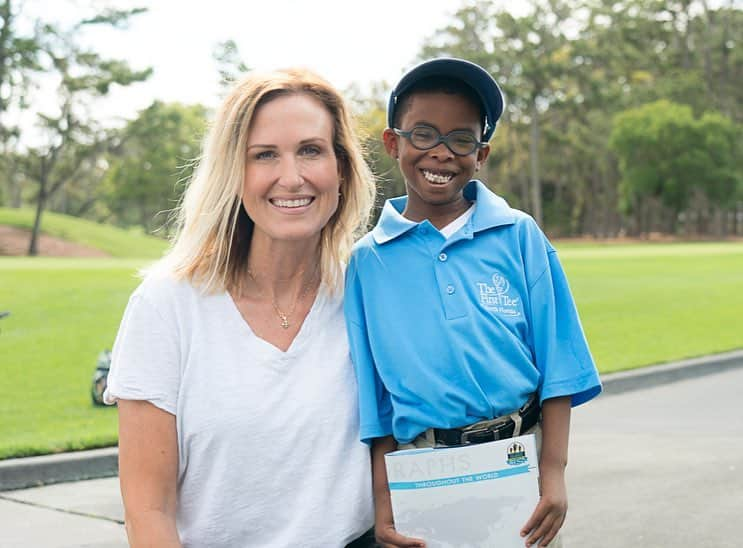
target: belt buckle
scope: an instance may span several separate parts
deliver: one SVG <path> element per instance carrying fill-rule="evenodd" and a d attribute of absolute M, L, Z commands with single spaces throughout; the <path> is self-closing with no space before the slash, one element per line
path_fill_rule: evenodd
<path fill-rule="evenodd" d="M 468 430 L 462 431 L 461 436 L 461 444 L 471 444 L 470 437 L 475 437 L 482 434 L 491 433 L 493 437 L 492 441 L 498 440 L 498 429 L 497 424 L 494 428 L 489 426 Z"/>

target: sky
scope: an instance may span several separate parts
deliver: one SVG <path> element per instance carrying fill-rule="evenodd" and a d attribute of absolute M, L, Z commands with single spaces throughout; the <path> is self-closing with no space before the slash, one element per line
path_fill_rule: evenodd
<path fill-rule="evenodd" d="M 148 82 L 117 90 L 98 107 L 103 117 L 130 117 L 156 99 L 217 106 L 219 100 L 218 73 L 212 54 L 216 43 L 229 39 L 237 42 L 242 58 L 250 68 L 263 69 L 302 66 L 312 68 L 342 90 L 354 83 L 366 89 L 370 83 L 385 80 L 391 85 L 414 63 L 425 38 L 449 23 L 463 0 L 313 0 L 145 0 L 137 1 L 118 0 L 114 3 L 120 7 L 148 6 L 149 12 L 135 17 L 127 30 L 88 31 L 78 39 L 105 56 L 125 59 L 135 68 L 153 67 L 154 73 Z M 46 19 L 71 22 L 79 19 L 94 0 L 25 0 L 25 9 Z"/>

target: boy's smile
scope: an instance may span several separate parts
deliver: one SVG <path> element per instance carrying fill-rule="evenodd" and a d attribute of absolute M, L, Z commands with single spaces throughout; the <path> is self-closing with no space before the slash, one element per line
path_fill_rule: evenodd
<path fill-rule="evenodd" d="M 423 169 L 422 172 L 427 181 L 433 184 L 445 184 L 451 181 L 455 174 L 455 173 L 446 170 L 438 171 Z"/>
<path fill-rule="evenodd" d="M 455 219 L 469 207 L 469 203 L 462 194 L 463 189 L 488 155 L 490 147 L 486 146 L 464 156 L 456 155 L 442 142 L 430 150 L 416 149 L 407 138 L 396 134 L 392 129 L 387 129 L 383 136 L 385 146 L 389 154 L 397 159 L 406 182 L 408 199 L 404 214 L 408 218 L 415 221 L 427 219 L 439 229 Z M 453 131 L 469 131 L 479 140 L 482 133 L 481 114 L 478 106 L 465 97 L 441 92 L 417 92 L 408 99 L 408 105 L 401 117 L 398 130 L 408 131 L 419 125 L 431 126 L 444 136 Z"/>

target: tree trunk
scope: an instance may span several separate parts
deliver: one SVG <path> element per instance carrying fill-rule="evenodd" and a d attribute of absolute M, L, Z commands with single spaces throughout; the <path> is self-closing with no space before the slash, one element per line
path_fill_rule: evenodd
<path fill-rule="evenodd" d="M 83 204 L 78 207 L 76 211 L 70 213 L 70 215 L 77 217 L 82 217 L 98 202 L 98 197 L 94 196 L 88 198 Z"/>
<path fill-rule="evenodd" d="M 650 200 L 647 198 L 640 200 L 641 205 L 640 224 L 640 237 L 647 240 L 650 230 L 650 225 L 651 209 Z"/>
<path fill-rule="evenodd" d="M 48 188 L 49 182 L 48 180 L 52 163 L 48 162 L 46 158 L 40 156 L 39 161 L 39 169 L 38 173 L 39 191 L 37 199 L 37 203 L 36 212 L 29 245 L 28 256 L 36 256 L 38 253 L 38 241 L 41 223 L 41 218 L 49 196 Z"/>
<path fill-rule="evenodd" d="M 719 90 L 715 84 L 712 68 L 712 60 L 710 48 L 711 37 L 713 36 L 716 25 L 716 19 L 710 11 L 708 5 L 707 0 L 702 0 L 701 3 L 703 10 L 704 25 L 701 38 L 702 62 L 704 74 L 704 82 L 710 94 L 714 100 L 714 104 L 718 105 L 719 94 L 723 90 Z"/>
<path fill-rule="evenodd" d="M 538 225 L 543 226 L 541 191 L 541 187 L 539 169 L 539 145 L 540 131 L 538 121 L 538 113 L 536 99 L 532 102 L 530 131 L 530 170 L 531 188 L 532 214 Z"/>
<path fill-rule="evenodd" d="M 725 212 L 723 208 L 719 206 L 714 206 L 712 216 L 713 220 L 712 235 L 717 239 L 723 239 L 725 232 L 725 227 L 726 217 Z"/>
<path fill-rule="evenodd" d="M 732 48 L 724 47 L 721 51 L 723 61 L 719 70 L 718 90 L 721 97 L 725 97 L 730 92 L 731 88 L 728 83 L 731 81 L 731 56 Z M 723 113 L 732 118 L 736 109 L 734 96 L 728 96 L 723 103 Z M 723 32 L 722 43 L 727 44 L 730 39 L 730 25 L 731 17 L 723 17 Z M 734 5 L 734 0 L 730 0 L 729 5 L 732 10 Z"/>
<path fill-rule="evenodd" d="M 35 217 L 29 245 L 28 256 L 34 256 L 38 255 L 38 240 L 40 231 L 41 219 L 44 209 L 45 203 L 47 198 L 46 193 L 46 176 L 40 184 L 39 196 L 38 197 Z"/>
<path fill-rule="evenodd" d="M 19 179 L 17 178 L 15 173 L 9 177 L 10 185 L 9 197 L 10 203 L 10 207 L 17 209 L 22 207 L 22 186 Z"/>
<path fill-rule="evenodd" d="M 680 211 L 674 208 L 671 212 L 668 221 L 668 231 L 671 236 L 676 236 L 678 231 L 678 220 Z"/>

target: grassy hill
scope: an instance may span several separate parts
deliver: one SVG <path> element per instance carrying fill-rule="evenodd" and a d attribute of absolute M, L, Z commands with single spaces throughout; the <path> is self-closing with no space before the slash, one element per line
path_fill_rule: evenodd
<path fill-rule="evenodd" d="M 167 242 L 162 239 L 143 234 L 137 231 L 122 229 L 52 212 L 44 212 L 42 219 L 42 225 L 41 229 L 44 234 L 98 249 L 116 258 L 157 258 L 161 256 L 167 247 Z M 20 209 L 0 208 L 0 225 L 6 225 L 29 230 L 33 228 L 34 211 L 28 208 Z"/>

